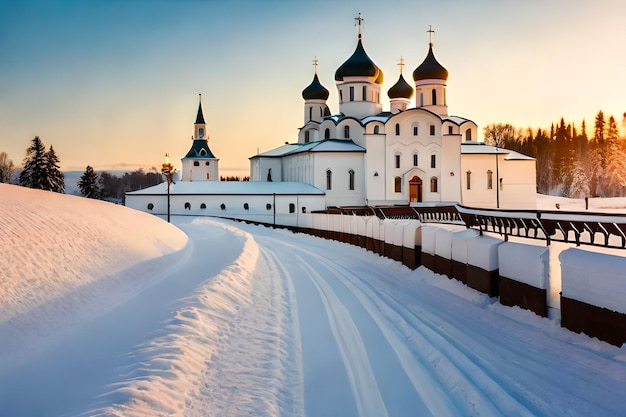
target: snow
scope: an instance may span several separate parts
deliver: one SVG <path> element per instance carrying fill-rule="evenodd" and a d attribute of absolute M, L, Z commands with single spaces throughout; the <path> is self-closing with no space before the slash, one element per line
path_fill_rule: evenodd
<path fill-rule="evenodd" d="M 536 288 L 547 289 L 549 266 L 549 249 L 546 247 L 542 247 L 511 242 L 504 242 L 498 248 L 499 256 L 499 271 L 500 275 L 510 279 L 530 285 Z"/>
<path fill-rule="evenodd" d="M 181 181 L 170 185 L 170 194 L 175 195 L 273 195 L 293 195 L 297 194 L 324 195 L 323 191 L 309 184 L 294 182 L 240 181 Z M 167 184 L 166 182 L 140 190 L 126 193 L 129 195 L 165 195 L 167 191 Z"/>
<path fill-rule="evenodd" d="M 562 273 L 562 292 L 563 296 L 614 311 L 626 314 L 626 306 L 624 302 L 626 298 L 626 277 L 624 273 L 626 269 L 626 258 L 612 255 L 589 252 L 572 248 L 564 251 L 559 255 Z"/>
<path fill-rule="evenodd" d="M 499 266 L 498 261 L 498 247 L 503 243 L 501 239 L 483 235 L 472 239 L 471 243 L 468 247 L 468 264 L 476 266 L 486 271 L 493 271 L 498 270 Z"/>
<path fill-rule="evenodd" d="M 0 311 L 12 317 L 0 319 L 0 415 L 5 416 L 166 416 L 418 416 L 621 416 L 626 408 L 626 347 L 619 348 L 561 328 L 558 323 L 521 309 L 502 306 L 487 296 L 423 268 L 411 270 L 394 261 L 353 246 L 309 236 L 242 223 L 207 218 L 173 217 L 176 228 L 153 216 L 104 203 L 2 185 L 0 211 L 2 248 L 11 248 L 0 255 Z M 39 304 L 28 300 L 48 300 L 44 315 Z M 611 262 L 609 269 L 624 267 Z"/>

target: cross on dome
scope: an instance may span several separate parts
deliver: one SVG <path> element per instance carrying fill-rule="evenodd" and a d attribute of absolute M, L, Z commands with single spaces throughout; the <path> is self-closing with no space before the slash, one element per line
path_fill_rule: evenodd
<path fill-rule="evenodd" d="M 433 46 L 432 39 L 432 35 L 436 32 L 432 29 L 432 25 L 429 25 L 429 30 L 427 31 L 429 34 L 429 45 Z"/>
<path fill-rule="evenodd" d="M 404 73 L 403 72 L 404 65 L 405 65 L 403 57 L 401 56 L 397 64 L 400 69 L 400 74 Z"/>
<path fill-rule="evenodd" d="M 313 60 L 312 60 L 314 68 L 315 74 L 317 74 L 318 60 L 316 56 L 315 56 Z"/>
<path fill-rule="evenodd" d="M 361 39 L 362 35 L 361 31 L 362 23 L 364 19 L 361 14 L 360 12 L 359 12 L 357 17 L 353 19 L 357 21 L 358 22 L 354 25 L 357 26 L 358 26 L 358 39 Z"/>

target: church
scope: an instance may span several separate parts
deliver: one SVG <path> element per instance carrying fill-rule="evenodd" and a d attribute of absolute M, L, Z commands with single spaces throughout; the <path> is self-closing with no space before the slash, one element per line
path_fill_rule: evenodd
<path fill-rule="evenodd" d="M 487 145 L 478 140 L 478 127 L 472 120 L 449 114 L 446 90 L 448 71 L 435 57 L 433 43 L 429 42 L 425 58 L 412 72 L 413 86 L 404 78 L 401 58 L 399 78 L 387 92 L 381 91 L 384 77 L 383 73 L 366 52 L 361 31 L 362 16 L 357 16 L 358 34 L 354 51 L 335 71 L 334 78 L 339 100 L 337 113 L 333 113 L 328 102 L 329 90 L 321 84 L 315 59 L 313 80 L 303 90 L 303 122 L 296 141 L 250 157 L 250 182 L 219 182 L 218 159 L 209 149 L 208 136 L 200 102 L 195 122 L 191 148 L 183 158 L 180 179 L 172 188 L 172 209 L 176 212 L 180 210 L 209 209 L 206 197 L 212 196 L 211 201 L 229 201 L 219 206 L 223 215 L 226 207 L 247 207 L 241 215 L 249 217 L 252 201 L 273 212 L 279 209 L 276 197 L 285 198 L 285 214 L 301 213 L 333 206 L 398 205 L 445 203 L 458 203 L 473 207 L 519 209 L 534 209 L 536 198 L 535 159 L 513 151 Z M 162 185 L 127 194 L 127 205 L 143 210 L 156 204 L 146 201 L 164 195 Z M 384 110 L 385 92 L 388 99 L 388 108 Z"/>

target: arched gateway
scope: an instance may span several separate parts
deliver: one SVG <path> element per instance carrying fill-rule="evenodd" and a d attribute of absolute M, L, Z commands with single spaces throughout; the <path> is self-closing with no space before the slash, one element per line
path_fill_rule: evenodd
<path fill-rule="evenodd" d="M 422 185 L 423 185 L 421 177 L 415 176 L 409 180 L 409 202 L 422 202 L 423 189 Z"/>

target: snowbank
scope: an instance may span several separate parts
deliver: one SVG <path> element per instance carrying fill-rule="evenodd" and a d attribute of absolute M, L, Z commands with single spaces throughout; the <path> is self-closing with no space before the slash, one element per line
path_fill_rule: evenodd
<path fill-rule="evenodd" d="M 504 242 L 498 247 L 499 263 L 499 271 L 500 275 L 516 281 L 530 285 L 536 288 L 545 289 L 547 288 L 549 264 L 548 263 L 549 251 L 547 247 L 542 247 L 510 242 Z"/>
<path fill-rule="evenodd" d="M 52 300 L 87 286 L 108 276 L 142 262 L 181 250 L 187 243 L 187 236 L 175 227 L 154 216 L 105 202 L 4 184 L 0 184 L 0 248 L 0 322 L 7 322 Z"/>

